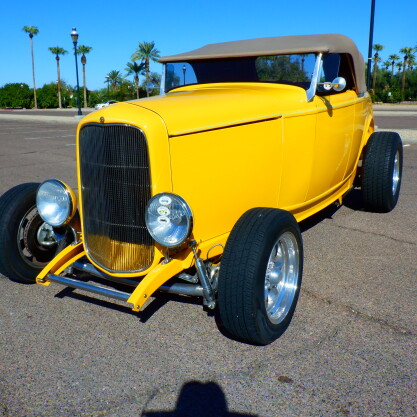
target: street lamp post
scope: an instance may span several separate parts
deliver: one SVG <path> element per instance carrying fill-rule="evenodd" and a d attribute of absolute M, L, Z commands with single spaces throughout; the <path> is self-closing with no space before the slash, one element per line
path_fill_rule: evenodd
<path fill-rule="evenodd" d="M 78 70 L 77 49 L 78 34 L 76 30 L 76 28 L 72 28 L 71 35 L 72 40 L 74 45 L 74 52 L 76 68 L 76 72 L 77 90 L 77 96 L 78 116 L 82 115 L 80 98 L 79 83 Z"/>
<path fill-rule="evenodd" d="M 183 74 L 183 85 L 185 85 L 185 81 L 186 67 L 184 64 L 182 68 Z"/>
<path fill-rule="evenodd" d="M 371 0 L 371 10 L 370 27 L 369 36 L 368 57 L 368 61 L 367 70 L 366 81 L 368 91 L 370 89 L 371 79 L 371 64 L 372 60 L 373 38 L 374 24 L 375 4 L 375 0 Z"/>
<path fill-rule="evenodd" d="M 109 86 L 110 78 L 107 74 L 105 78 L 106 79 L 107 85 L 107 96 L 109 99 Z"/>

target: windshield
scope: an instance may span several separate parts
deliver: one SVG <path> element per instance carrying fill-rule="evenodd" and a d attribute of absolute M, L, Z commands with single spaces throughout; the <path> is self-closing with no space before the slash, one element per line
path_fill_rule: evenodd
<path fill-rule="evenodd" d="M 265 82 L 295 85 L 307 89 L 309 88 L 316 58 L 315 54 L 296 54 L 292 55 L 257 56 L 253 57 L 201 60 L 167 63 L 165 67 L 165 93 L 177 87 L 193 84 L 232 82 Z"/>

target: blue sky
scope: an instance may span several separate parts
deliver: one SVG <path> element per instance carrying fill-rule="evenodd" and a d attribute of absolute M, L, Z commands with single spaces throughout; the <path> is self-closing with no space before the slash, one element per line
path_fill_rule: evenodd
<path fill-rule="evenodd" d="M 111 1 L 82 0 L 77 2 L 50 0 L 18 0 L 12 1 L 0 0 L 1 9 L 0 20 L 2 31 L 0 77 L 0 86 L 12 82 L 24 82 L 32 86 L 31 63 L 29 37 L 22 30 L 23 26 L 37 26 L 40 32 L 34 39 L 36 82 L 37 87 L 56 80 L 56 62 L 48 47 L 57 45 L 64 48 L 70 52 L 61 58 L 61 78 L 71 84 L 75 84 L 75 62 L 70 35 L 72 27 L 76 27 L 79 34 L 79 43 L 94 47 L 87 57 L 87 85 L 89 89 L 105 88 L 105 75 L 112 70 L 124 70 L 139 41 L 154 41 L 163 56 L 191 50 L 210 43 L 270 36 L 329 33 L 342 33 L 352 38 L 357 44 L 363 55 L 367 56 L 371 0 L 318 1 L 304 0 L 295 1 L 263 0 L 257 2 L 245 0 L 175 1 L 160 0 L 155 2 L 137 0 Z M 376 0 L 374 43 L 384 44 L 385 48 L 380 55 L 384 59 L 406 46 L 417 47 L 417 0 Z M 160 72 L 160 64 L 154 64 L 151 70 Z M 82 76 L 80 67 L 80 84 Z"/>

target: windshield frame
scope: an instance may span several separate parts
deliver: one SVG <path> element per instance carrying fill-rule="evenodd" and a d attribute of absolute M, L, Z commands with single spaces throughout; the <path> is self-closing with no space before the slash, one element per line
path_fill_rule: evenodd
<path fill-rule="evenodd" d="M 311 84 L 313 80 L 315 72 L 317 72 L 317 53 L 310 52 L 305 54 L 287 54 L 267 55 L 248 57 L 239 57 L 227 59 L 210 59 L 175 61 L 170 61 L 164 62 L 162 74 L 161 90 L 161 94 L 165 94 L 176 89 L 193 85 L 200 85 L 216 83 L 228 83 L 247 82 L 280 84 L 297 86 L 307 91 L 311 90 Z M 268 76 L 278 76 L 276 68 L 273 70 L 262 68 L 261 65 L 273 65 L 273 58 L 286 58 L 287 64 L 293 68 L 286 71 L 284 75 L 290 76 L 274 80 L 273 77 L 268 80 Z M 186 82 L 186 74 L 187 69 L 187 79 L 189 71 L 193 78 L 189 81 L 194 81 L 197 77 L 204 80 L 195 82 Z M 167 71 L 171 64 L 175 68 Z M 219 74 L 226 73 L 223 79 Z M 236 79 L 233 79 L 233 74 L 236 74 Z M 213 66 L 211 73 L 209 66 Z M 276 60 L 278 67 L 280 61 Z M 195 72 L 200 70 L 200 74 Z M 173 84 L 168 86 L 168 82 Z M 304 64 L 305 60 L 309 61 Z M 188 70 L 192 69 L 192 73 Z M 306 65 L 307 69 L 303 66 Z"/>

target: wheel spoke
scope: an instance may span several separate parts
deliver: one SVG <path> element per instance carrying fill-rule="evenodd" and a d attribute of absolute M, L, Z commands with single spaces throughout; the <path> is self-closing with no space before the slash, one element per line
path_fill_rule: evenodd
<path fill-rule="evenodd" d="M 395 196 L 400 178 L 400 174 L 399 173 L 400 169 L 399 156 L 399 152 L 397 151 L 395 156 L 393 170 L 392 190 L 392 194 Z"/>
<path fill-rule="evenodd" d="M 269 318 L 272 323 L 276 324 L 280 322 L 285 318 L 293 303 L 297 288 L 299 265 L 299 259 L 298 244 L 293 234 L 288 231 L 278 238 L 272 249 L 268 263 L 268 266 L 265 278 L 265 307 Z"/>
<path fill-rule="evenodd" d="M 18 244 L 19 248 L 22 250 L 26 249 L 25 248 L 25 246 L 24 239 L 19 239 Z"/>

